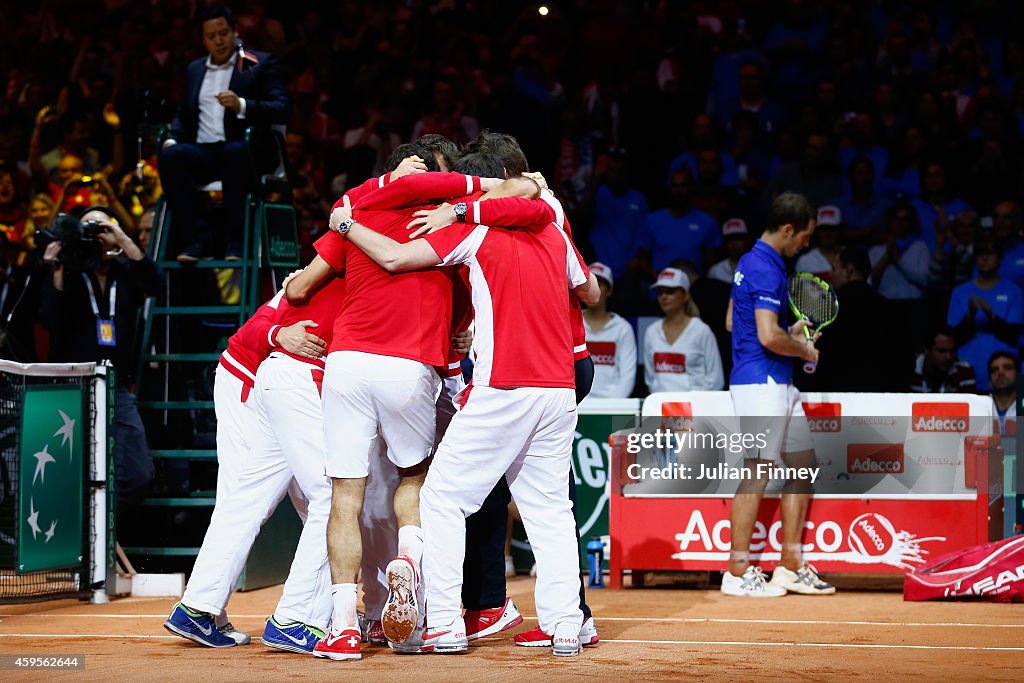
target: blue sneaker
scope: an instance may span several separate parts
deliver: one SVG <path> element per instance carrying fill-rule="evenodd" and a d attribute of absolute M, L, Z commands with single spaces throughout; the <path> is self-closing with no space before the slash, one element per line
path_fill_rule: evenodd
<path fill-rule="evenodd" d="M 211 614 L 191 610 L 179 602 L 174 607 L 167 621 L 163 624 L 166 629 L 172 633 L 202 645 L 216 648 L 231 647 L 237 645 L 236 640 L 223 634 L 215 625 L 214 618 Z"/>
<path fill-rule="evenodd" d="M 269 616 L 261 640 L 264 645 L 273 648 L 303 654 L 311 654 L 317 643 L 326 635 L 320 630 L 300 622 L 292 622 L 288 624 L 282 624 L 273 616 Z"/>

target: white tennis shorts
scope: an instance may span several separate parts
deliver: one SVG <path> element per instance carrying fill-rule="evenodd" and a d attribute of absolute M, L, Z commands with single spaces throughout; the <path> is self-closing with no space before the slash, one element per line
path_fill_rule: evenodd
<path fill-rule="evenodd" d="M 377 440 L 382 437 L 386 443 L 388 457 L 397 467 L 406 468 L 417 465 L 430 456 L 434 445 L 436 425 L 436 401 L 440 392 L 441 380 L 434 368 L 413 360 L 354 351 L 335 351 L 327 357 L 323 388 L 324 430 L 326 451 L 325 468 L 327 476 L 334 478 L 360 478 L 368 476 L 370 456 L 377 453 Z"/>
<path fill-rule="evenodd" d="M 747 452 L 746 457 L 773 461 L 781 464 L 781 454 L 812 450 L 813 444 L 801 401 L 800 392 L 791 384 L 778 384 L 769 377 L 768 383 L 758 384 L 730 385 L 730 393 L 736 414 L 739 418 L 741 433 L 755 436 L 762 434 L 767 445 L 762 449 L 755 447 Z"/>

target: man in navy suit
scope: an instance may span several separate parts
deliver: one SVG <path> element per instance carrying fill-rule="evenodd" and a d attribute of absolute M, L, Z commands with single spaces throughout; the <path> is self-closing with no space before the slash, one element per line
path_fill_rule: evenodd
<path fill-rule="evenodd" d="M 241 257 L 245 193 L 250 180 L 244 140 L 245 129 L 250 126 L 265 127 L 287 123 L 290 111 L 287 93 L 278 62 L 271 54 L 243 49 L 235 30 L 235 17 L 228 7 L 215 4 L 202 13 L 202 41 L 210 55 L 193 61 L 187 68 L 185 91 L 172 125 L 170 138 L 165 141 L 159 159 L 160 173 L 166 199 L 171 207 L 174 230 L 180 250 L 178 261 L 197 261 L 205 254 L 210 236 L 198 226 L 195 203 L 195 186 L 220 179 L 223 185 L 223 197 L 226 223 L 224 235 L 227 259 Z"/>

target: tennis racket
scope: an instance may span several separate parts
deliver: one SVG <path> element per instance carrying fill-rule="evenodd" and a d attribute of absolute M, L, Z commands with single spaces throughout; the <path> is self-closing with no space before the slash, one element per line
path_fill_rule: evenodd
<path fill-rule="evenodd" d="M 807 320 L 811 327 L 804 327 L 808 340 L 812 339 L 811 328 L 818 332 L 836 320 L 839 308 L 838 298 L 828 283 L 809 273 L 798 272 L 791 275 L 788 280 L 789 305 L 798 320 Z M 807 361 L 804 365 L 804 371 L 809 374 L 814 374 L 817 364 Z"/>

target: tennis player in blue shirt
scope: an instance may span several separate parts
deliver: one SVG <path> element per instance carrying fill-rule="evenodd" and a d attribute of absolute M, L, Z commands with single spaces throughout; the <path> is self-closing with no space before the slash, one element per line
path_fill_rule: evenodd
<path fill-rule="evenodd" d="M 810 480 L 787 479 L 781 501 L 782 533 L 782 557 L 769 583 L 760 568 L 750 564 L 749 549 L 760 503 L 770 477 L 764 465 L 811 468 L 816 461 L 799 391 L 792 384 L 793 357 L 817 363 L 818 351 L 804 333 L 805 320 L 789 326 L 787 274 L 783 258 L 791 258 L 807 246 L 816 226 L 816 211 L 802 194 L 783 193 L 773 201 L 766 229 L 751 251 L 741 257 L 734 275 L 732 292 L 727 313 L 727 327 L 732 332 L 733 366 L 730 379 L 730 392 L 743 434 L 763 434 L 765 447 L 748 453 L 743 465 L 753 477 L 742 479 L 730 511 L 732 541 L 728 570 L 723 576 L 721 591 L 730 595 L 756 597 L 781 597 L 788 591 L 804 594 L 833 594 L 834 587 L 822 581 L 802 557 L 802 534 L 810 497 Z"/>

